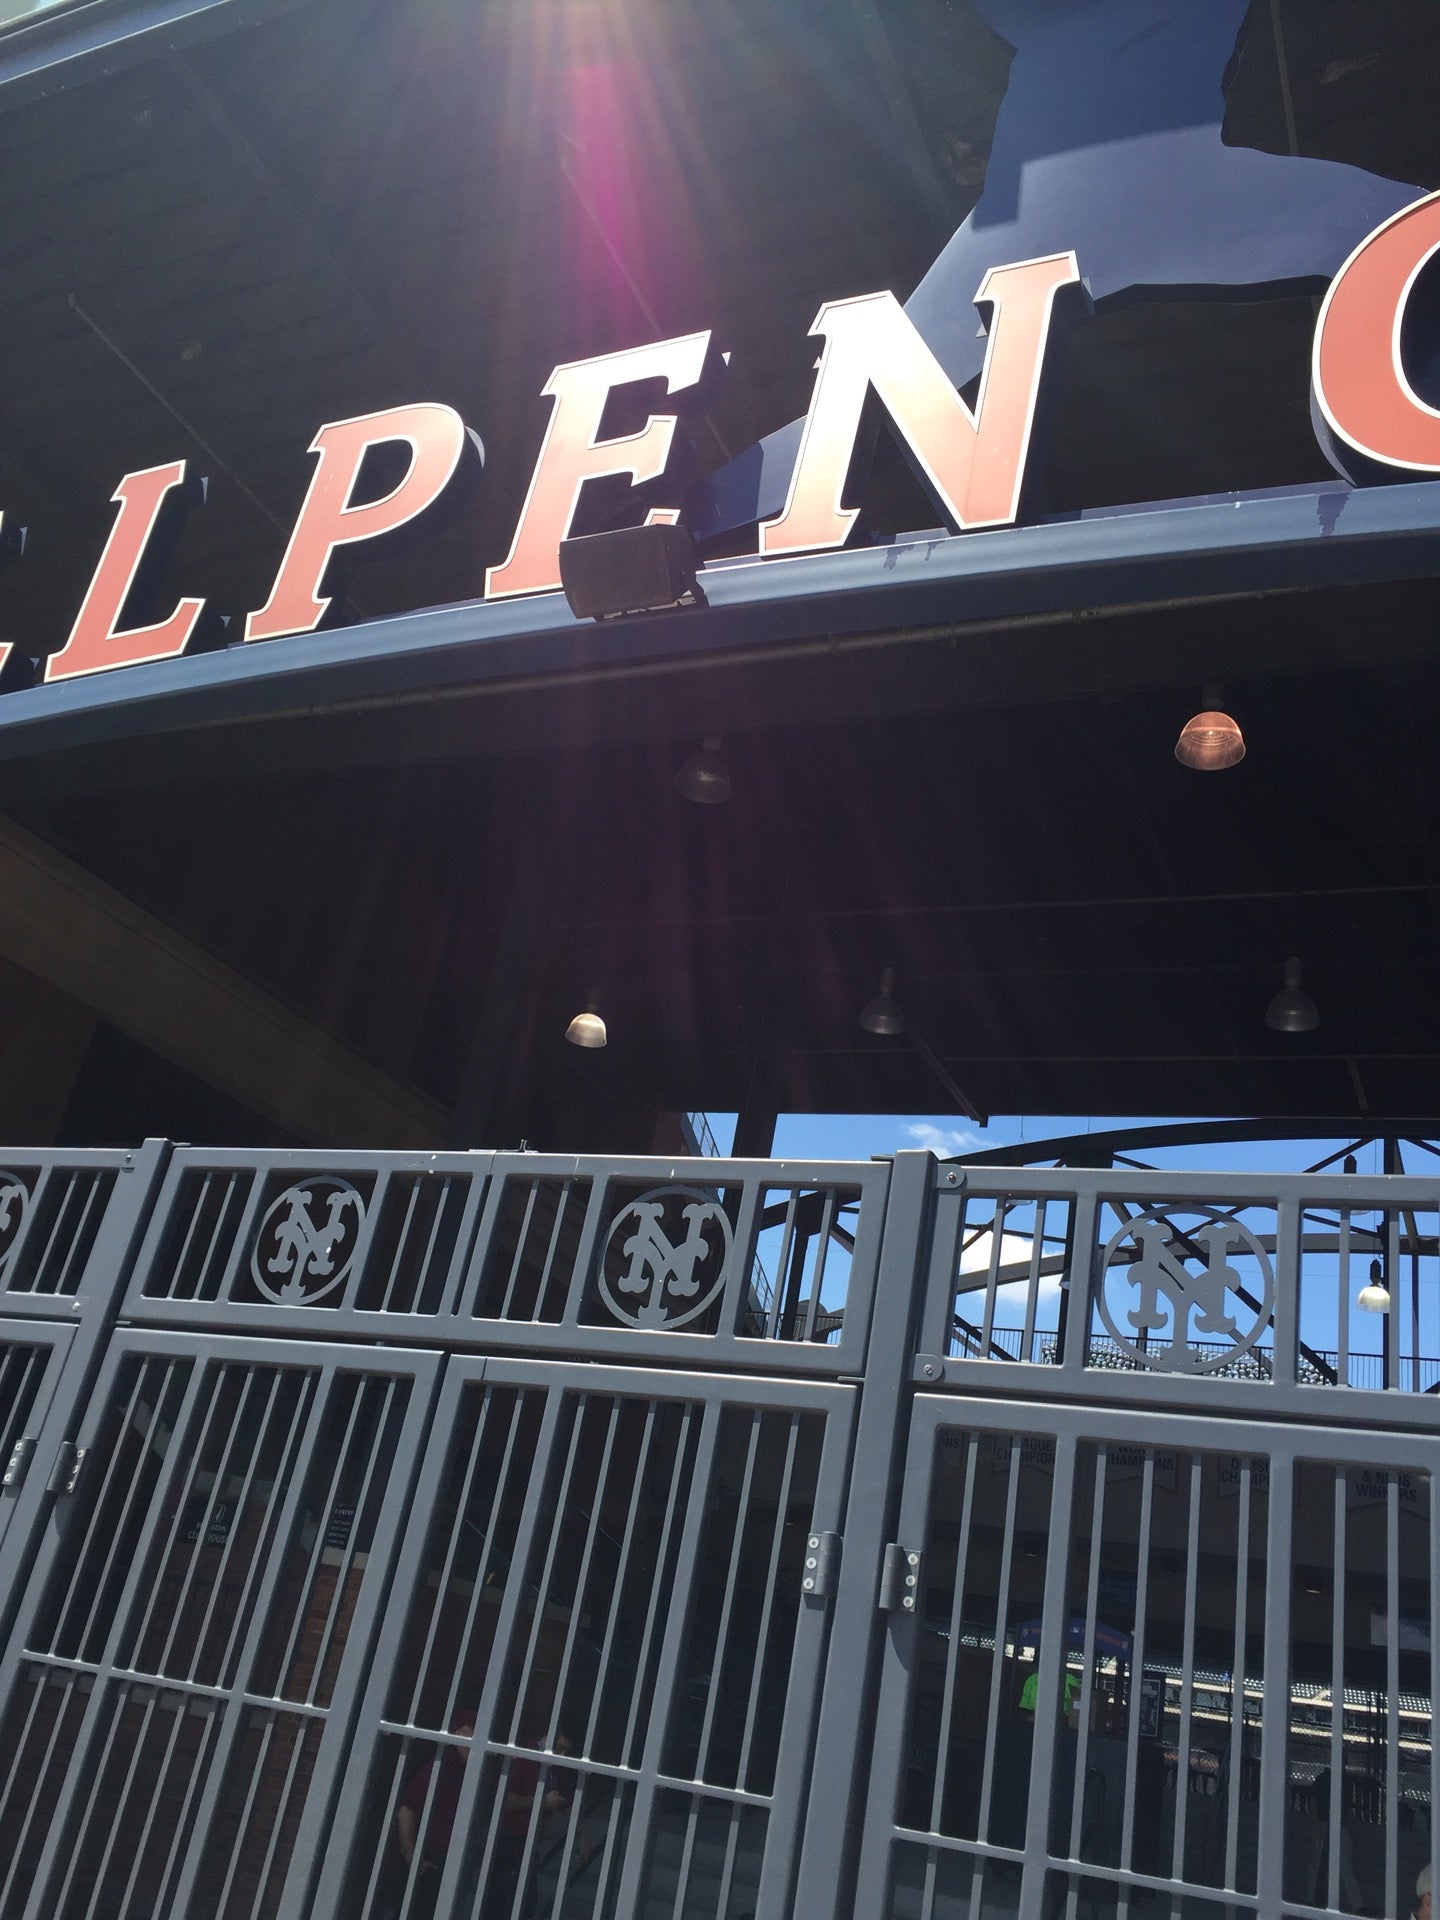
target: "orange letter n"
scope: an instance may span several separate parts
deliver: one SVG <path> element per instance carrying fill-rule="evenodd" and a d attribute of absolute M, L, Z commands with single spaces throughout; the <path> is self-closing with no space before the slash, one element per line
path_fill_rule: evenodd
<path fill-rule="evenodd" d="M 1008 525 L 1016 518 L 1056 295 L 1080 281 L 1076 256 L 1069 253 L 990 270 L 978 290 L 975 304 L 992 307 L 987 353 L 974 412 L 963 400 L 892 293 L 884 292 L 825 304 L 810 331 L 826 340 L 785 511 L 760 527 L 760 552 L 769 555 L 843 546 L 859 513 L 841 505 L 867 398 L 873 389 L 937 507 L 957 530 Z"/>

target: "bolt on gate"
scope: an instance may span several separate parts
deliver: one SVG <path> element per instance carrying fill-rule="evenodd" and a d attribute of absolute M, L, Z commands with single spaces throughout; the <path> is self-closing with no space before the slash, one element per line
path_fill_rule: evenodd
<path fill-rule="evenodd" d="M 1436 1467 L 1440 1425 L 1440 1190 L 1419 1179 L 966 1169 L 913 1153 L 875 1164 L 561 1159 L 534 1155 L 238 1154 L 151 1144 L 135 1155 L 16 1153 L 0 1157 L 0 1418 L 8 1467 L 0 1515 L 0 1920 L 631 1920 L 989 1920 L 989 1916 L 1399 1914 L 1435 1844 Z"/>

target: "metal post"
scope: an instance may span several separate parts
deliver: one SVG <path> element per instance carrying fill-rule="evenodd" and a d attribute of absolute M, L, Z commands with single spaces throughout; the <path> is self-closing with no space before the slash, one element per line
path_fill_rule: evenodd
<path fill-rule="evenodd" d="M 877 1609 L 879 1571 L 898 1508 L 911 1400 L 909 1389 L 920 1284 L 925 1271 L 935 1158 L 927 1151 L 898 1152 L 893 1162 L 877 1280 L 876 1301 L 855 1441 L 854 1463 L 843 1531 L 848 1579 L 841 1584 L 831 1628 L 828 1669 L 838 1683 L 827 1687 L 817 1725 L 816 1753 L 825 1757 L 826 1778 L 811 1785 L 791 1920 L 839 1920 L 848 1915 L 869 1763 L 868 1734 L 885 1618 Z"/>

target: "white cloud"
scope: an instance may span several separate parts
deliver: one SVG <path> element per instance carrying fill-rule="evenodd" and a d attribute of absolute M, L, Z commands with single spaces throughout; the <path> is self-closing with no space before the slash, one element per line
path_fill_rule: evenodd
<path fill-rule="evenodd" d="M 1020 1324 L 1023 1320 L 1034 1254 L 1034 1239 L 1022 1234 L 1002 1232 L 994 1324 L 1007 1326 Z M 969 1238 L 961 1248 L 958 1265 L 957 1291 L 962 1298 L 982 1294 L 988 1280 L 993 1244 L 993 1230 L 984 1230 Z M 1043 1302 L 1058 1298 L 1063 1274 L 1063 1255 L 1058 1245 L 1042 1256 L 1041 1270 L 1036 1276 L 1036 1301 Z"/>
<path fill-rule="evenodd" d="M 929 1122 L 911 1122 L 903 1128 L 904 1135 L 917 1147 L 927 1149 L 942 1157 L 981 1147 L 985 1143 L 977 1133 L 965 1128 L 940 1128 Z"/>

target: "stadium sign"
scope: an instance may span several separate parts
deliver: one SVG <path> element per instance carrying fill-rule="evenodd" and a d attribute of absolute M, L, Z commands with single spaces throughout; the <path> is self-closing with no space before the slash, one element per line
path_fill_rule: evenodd
<path fill-rule="evenodd" d="M 888 291 L 825 303 L 810 331 L 825 341 L 782 512 L 758 523 L 758 554 L 764 558 L 843 547 L 858 516 L 842 499 L 873 399 L 937 508 L 955 533 L 1011 525 L 1018 519 L 1046 357 L 1058 311 L 1085 303 L 1081 264 L 1071 251 L 990 269 L 974 295 L 987 332 L 984 363 L 973 406 L 957 391 L 909 314 Z M 553 408 L 507 558 L 486 571 L 487 600 L 559 591 L 559 544 L 569 535 L 587 482 L 626 481 L 652 524 L 680 521 L 679 422 L 709 406 L 726 364 L 706 331 L 559 366 L 544 386 Z M 1402 336 L 1415 282 L 1440 248 L 1440 194 L 1429 195 L 1392 216 L 1362 240 L 1330 284 L 1315 327 L 1311 387 L 1316 431 L 1333 465 L 1354 481 L 1440 472 L 1440 413 L 1416 392 L 1405 370 Z M 246 642 L 310 633 L 326 623 L 333 602 L 325 584 L 340 551 L 417 529 L 483 460 L 482 444 L 450 406 L 421 402 L 323 425 L 309 444 L 317 464 L 267 601 L 244 620 Z M 44 662 L 46 683 L 179 656 L 192 644 L 207 611 L 203 599 L 181 598 L 163 618 L 147 619 L 180 527 L 205 497 L 205 484 L 182 459 L 124 475 L 112 497 L 119 510 L 67 641 Z M 637 430 L 617 436 L 602 433 L 613 394 L 662 382 L 672 410 L 650 414 Z M 389 490 L 374 494 L 376 463 L 394 469 Z M 14 644 L 0 642 L 0 666 Z"/>

